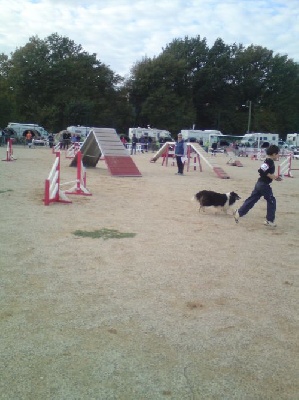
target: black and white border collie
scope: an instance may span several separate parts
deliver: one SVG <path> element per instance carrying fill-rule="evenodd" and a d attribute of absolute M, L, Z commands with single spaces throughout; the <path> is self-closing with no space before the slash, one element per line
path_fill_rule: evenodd
<path fill-rule="evenodd" d="M 203 190 L 194 195 L 194 199 L 196 199 L 200 204 L 199 213 L 202 209 L 203 213 L 205 211 L 205 207 L 211 207 L 211 206 L 220 208 L 226 213 L 230 207 L 238 200 L 242 198 L 235 192 L 231 192 L 224 194 L 223 194 L 208 190 Z"/>

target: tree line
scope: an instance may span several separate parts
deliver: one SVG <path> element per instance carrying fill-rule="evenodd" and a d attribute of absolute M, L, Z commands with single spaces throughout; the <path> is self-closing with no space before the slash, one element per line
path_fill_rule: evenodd
<path fill-rule="evenodd" d="M 279 133 L 283 137 L 288 133 L 299 131 L 299 65 L 285 55 L 274 54 L 272 50 L 259 46 L 251 45 L 246 47 L 241 44 L 228 45 L 219 37 L 209 49 L 205 38 L 177 38 L 163 48 L 160 54 L 152 58 L 145 57 L 133 64 L 128 78 L 121 77 L 98 59 L 95 54 L 90 54 L 70 39 L 55 33 L 42 40 L 37 36 L 31 37 L 26 45 L 16 49 L 10 56 L 0 53 L 0 127 L 4 128 L 10 122 L 31 122 L 44 126 L 48 131 L 57 132 L 70 125 L 105 126 L 115 128 L 118 133 L 127 133 L 129 127 L 139 126 L 144 127 L 149 126 L 168 130 L 175 135 L 182 129 L 217 129 L 226 134 L 241 135 L 247 131 Z M 251 116 L 249 121 L 249 104 Z"/>

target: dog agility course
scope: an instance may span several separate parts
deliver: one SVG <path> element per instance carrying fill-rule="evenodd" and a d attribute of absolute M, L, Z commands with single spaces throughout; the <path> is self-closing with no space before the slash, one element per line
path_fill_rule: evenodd
<path fill-rule="evenodd" d="M 174 175 L 174 168 L 161 166 L 162 157 L 154 164 L 148 162 L 154 153 L 138 154 L 132 158 L 142 176 L 126 178 L 111 175 L 105 160 L 98 162 L 95 168 L 87 168 L 87 185 L 93 196 L 66 196 L 73 201 L 72 205 L 53 203 L 47 208 L 42 201 L 45 181 L 56 158 L 48 147 L 33 150 L 15 145 L 16 162 L 0 162 L 0 196 L 2 209 L 0 226 L 1 242 L 0 262 L 1 268 L 1 338 L 0 355 L 1 391 L 3 399 L 152 399 L 156 400 L 179 399 L 259 399 L 288 400 L 298 398 L 298 267 L 299 174 L 295 170 L 299 165 L 299 160 L 291 160 L 294 178 L 272 183 L 277 203 L 277 228 L 270 230 L 263 225 L 266 203 L 261 199 L 249 214 L 236 224 L 230 211 L 226 214 L 208 208 L 205 213 L 198 213 L 198 203 L 189 201 L 195 193 L 203 189 L 215 190 L 220 193 L 235 191 L 243 199 L 249 195 L 258 174 L 259 162 L 243 158 L 244 168 L 230 168 L 224 155 L 217 155 L 217 163 L 225 170 L 229 168 L 230 179 L 220 179 L 201 159 L 205 172 L 190 170 L 183 179 Z M 76 180 L 77 170 L 61 152 L 60 183 Z M 124 238 L 94 238 L 93 232 L 107 229 L 136 235 Z M 1 159 L 6 157 L 6 148 L 1 147 Z M 91 236 L 76 236 L 75 231 L 81 231 Z M 275 162 L 277 171 L 282 160 Z"/>

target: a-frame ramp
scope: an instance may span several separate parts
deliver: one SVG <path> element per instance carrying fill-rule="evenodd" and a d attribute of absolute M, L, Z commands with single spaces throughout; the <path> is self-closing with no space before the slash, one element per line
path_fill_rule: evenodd
<path fill-rule="evenodd" d="M 191 147 L 195 150 L 206 163 L 216 174 L 216 175 L 222 179 L 230 179 L 230 176 L 214 161 L 216 161 L 214 155 L 213 157 L 206 153 L 198 143 L 190 143 Z"/>
<path fill-rule="evenodd" d="M 95 167 L 102 155 L 111 175 L 116 176 L 129 176 L 140 177 L 141 174 L 133 160 L 130 156 L 128 151 L 124 146 L 116 132 L 115 129 L 107 128 L 91 128 L 91 129 L 86 139 L 81 147 L 82 161 L 84 166 L 88 166 Z M 76 158 L 71 162 L 71 166 L 76 165 Z"/>

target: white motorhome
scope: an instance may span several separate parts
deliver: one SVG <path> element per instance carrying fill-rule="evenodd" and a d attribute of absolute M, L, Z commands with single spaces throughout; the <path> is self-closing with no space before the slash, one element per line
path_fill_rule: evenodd
<path fill-rule="evenodd" d="M 250 147 L 255 147 L 255 146 L 259 148 L 263 147 L 267 147 L 270 145 L 278 145 L 279 138 L 279 134 L 267 133 L 246 133 L 241 140 L 241 143 Z"/>
<path fill-rule="evenodd" d="M 82 126 L 69 126 L 68 128 L 67 126 L 67 131 L 71 133 L 72 134 L 74 134 L 86 137 L 88 134 L 91 128 L 90 127 Z"/>
<path fill-rule="evenodd" d="M 299 133 L 294 133 L 290 134 L 287 134 L 286 143 L 290 146 L 299 147 Z"/>
<path fill-rule="evenodd" d="M 216 130 L 181 130 L 181 133 L 184 140 L 195 140 L 199 142 L 202 140 L 203 144 L 207 141 L 211 142 L 210 143 L 219 141 L 218 140 L 218 136 L 224 136 L 220 131 Z"/>
<path fill-rule="evenodd" d="M 134 133 L 139 140 L 141 136 L 148 137 L 152 138 L 158 141 L 161 139 L 170 139 L 171 137 L 171 133 L 169 132 L 170 131 L 153 128 L 142 128 L 140 127 L 136 128 L 129 128 L 129 138 L 132 139 Z"/>
<path fill-rule="evenodd" d="M 45 130 L 45 129 L 37 124 L 16 123 L 11 122 L 10 121 L 7 127 L 7 128 L 13 131 L 16 135 L 20 137 L 24 136 L 25 132 L 29 130 L 30 130 L 36 135 L 46 137 L 50 134 Z"/>

